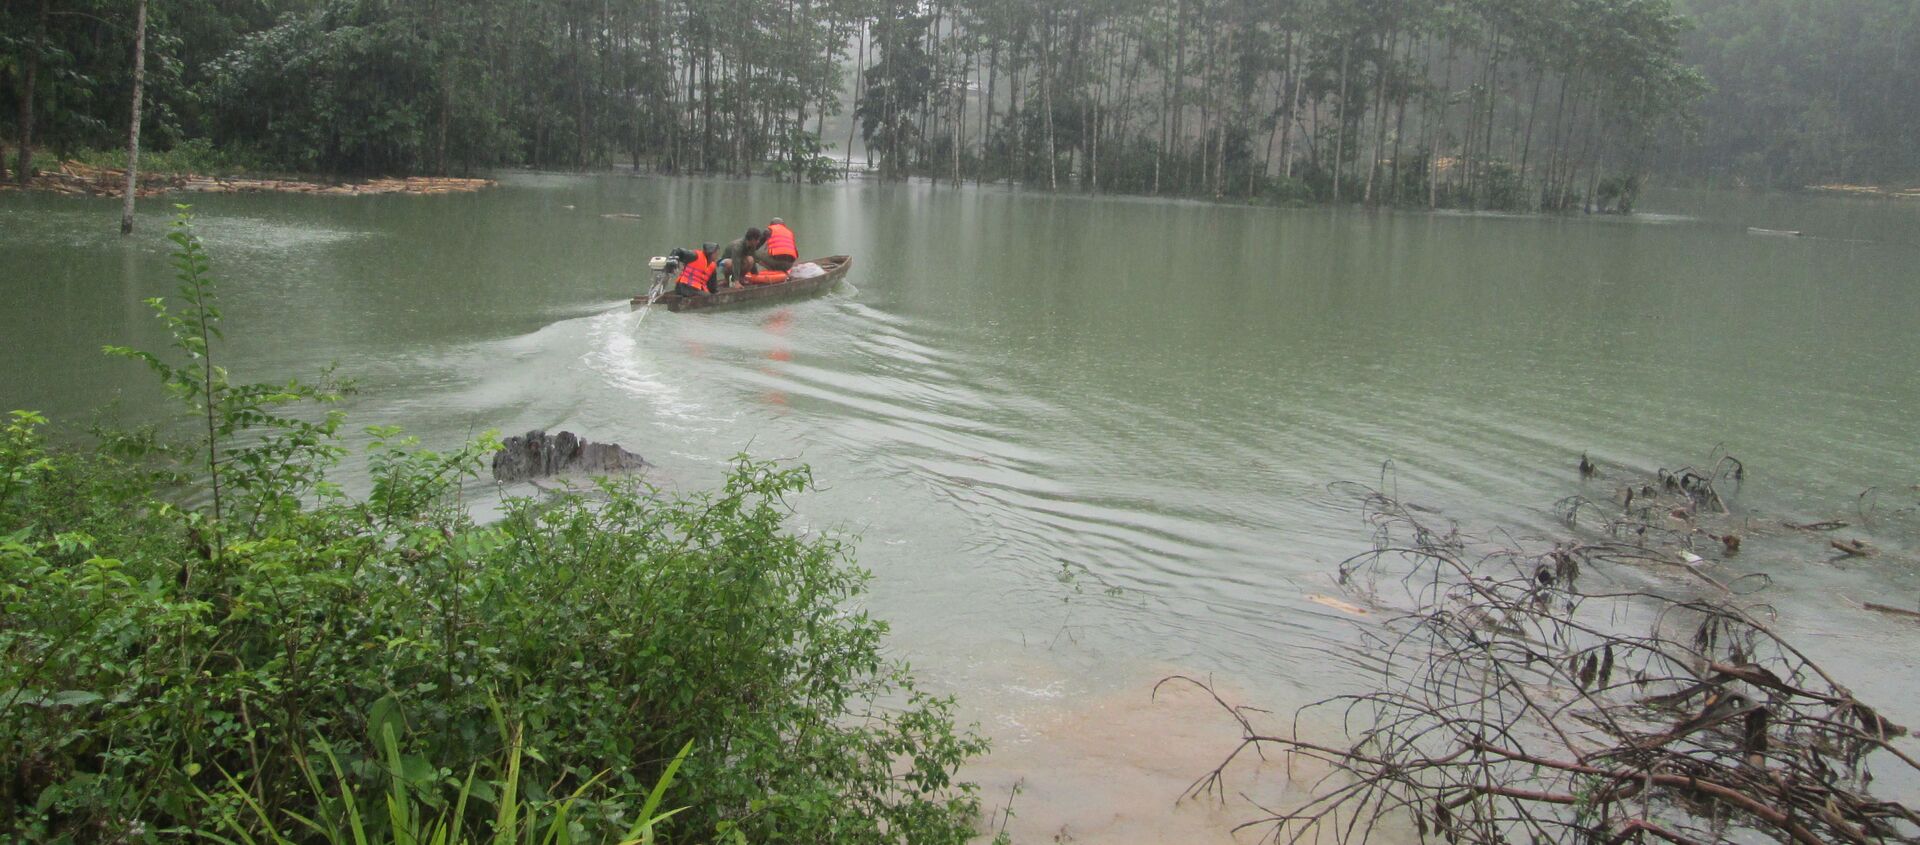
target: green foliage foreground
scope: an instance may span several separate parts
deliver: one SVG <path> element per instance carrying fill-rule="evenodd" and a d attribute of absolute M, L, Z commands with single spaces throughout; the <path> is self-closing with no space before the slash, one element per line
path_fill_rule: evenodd
<path fill-rule="evenodd" d="M 16 411 L 0 436 L 0 836 L 10 841 L 515 842 L 676 841 L 965 842 L 978 809 L 974 786 L 952 780 L 957 766 L 985 745 L 953 725 L 949 701 L 918 692 L 906 670 L 881 656 L 885 625 L 850 607 L 866 583 L 839 541 L 788 532 L 783 498 L 809 486 L 807 471 L 741 460 L 721 489 L 673 498 L 631 482 L 603 481 L 593 493 L 507 501 L 504 519 L 477 525 L 461 502 L 461 483 L 476 474 L 489 442 L 445 454 L 424 450 L 389 429 L 374 429 L 369 494 L 349 496 L 325 477 L 342 455 L 340 413 L 313 410 L 340 397 L 337 386 L 231 384 L 215 360 L 219 319 L 205 257 L 184 215 L 174 231 L 181 309 L 154 302 L 176 339 L 171 356 L 109 350 L 150 364 L 192 414 L 199 443 L 169 448 L 150 435 L 108 435 L 90 450 L 49 448 L 40 416 Z"/>

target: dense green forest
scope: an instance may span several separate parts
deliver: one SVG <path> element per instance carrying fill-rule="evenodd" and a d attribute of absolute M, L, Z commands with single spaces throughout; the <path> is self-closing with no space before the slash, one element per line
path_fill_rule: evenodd
<path fill-rule="evenodd" d="M 1009 0 L 291 0 L 152 3 L 144 134 L 152 145 L 235 166 L 335 173 L 449 173 L 498 166 L 591 167 L 624 164 L 666 172 L 828 178 L 841 166 L 824 151 L 856 148 L 886 174 L 1015 181 L 1039 187 L 1223 197 L 1547 209 L 1628 202 L 1641 176 L 1655 171 L 1784 186 L 1819 180 L 1894 180 L 1920 173 L 1920 156 L 1904 133 L 1920 120 L 1920 4 L 1899 0 L 1394 0 L 1080 0 L 1031 4 Z M 125 133 L 136 0 L 12 0 L 0 16 L 1 133 L 16 148 L 114 148 Z"/>
<path fill-rule="evenodd" d="M 1699 143 L 1687 149 L 1685 171 L 1761 186 L 1796 186 L 1825 181 L 1887 182 L 1920 179 L 1920 145 L 1914 141 L 1920 126 L 1920 4 L 1909 0 L 1684 0 L 1683 9 L 1696 25 L 1684 38 L 1686 58 L 1698 64 L 1715 89 L 1697 111 L 1702 124 Z"/>

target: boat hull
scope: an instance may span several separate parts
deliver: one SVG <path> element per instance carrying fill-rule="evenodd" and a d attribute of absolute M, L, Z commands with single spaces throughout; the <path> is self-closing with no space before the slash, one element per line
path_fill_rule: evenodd
<path fill-rule="evenodd" d="M 653 303 L 675 313 L 693 310 L 704 310 L 745 303 L 802 296 L 823 292 L 843 279 L 853 263 L 850 256 L 840 255 L 810 260 L 826 271 L 822 276 L 762 285 L 746 285 L 742 287 L 719 289 L 706 296 L 686 296 L 673 292 L 664 293 Z M 647 305 L 647 296 L 639 295 L 630 300 L 633 306 Z"/>

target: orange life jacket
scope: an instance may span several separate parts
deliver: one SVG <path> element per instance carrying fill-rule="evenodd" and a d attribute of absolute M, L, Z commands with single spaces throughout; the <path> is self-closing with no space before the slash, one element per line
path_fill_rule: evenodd
<path fill-rule="evenodd" d="M 679 283 L 685 284 L 702 292 L 709 292 L 708 282 L 715 270 L 714 264 L 706 254 L 704 250 L 696 251 L 696 258 L 684 268 L 678 279 Z"/>
<path fill-rule="evenodd" d="M 768 229 L 766 248 L 769 255 L 798 258 L 797 246 L 793 232 L 785 224 L 771 224 Z"/>
<path fill-rule="evenodd" d="M 745 279 L 748 284 L 756 285 L 773 284 L 784 282 L 789 278 L 788 273 L 780 271 L 766 270 L 746 274 Z"/>

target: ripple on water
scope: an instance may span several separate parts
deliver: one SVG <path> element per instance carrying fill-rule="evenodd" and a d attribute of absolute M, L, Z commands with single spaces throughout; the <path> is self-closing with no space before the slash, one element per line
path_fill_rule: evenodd
<path fill-rule="evenodd" d="M 669 366 L 676 361 L 655 347 L 640 344 L 638 336 L 648 312 L 624 307 L 584 319 L 588 327 L 587 351 L 581 355 L 581 362 L 602 376 L 609 385 L 627 395 L 644 401 L 662 416 L 685 423 L 725 424 L 731 416 L 714 413 L 689 390 Z"/>

